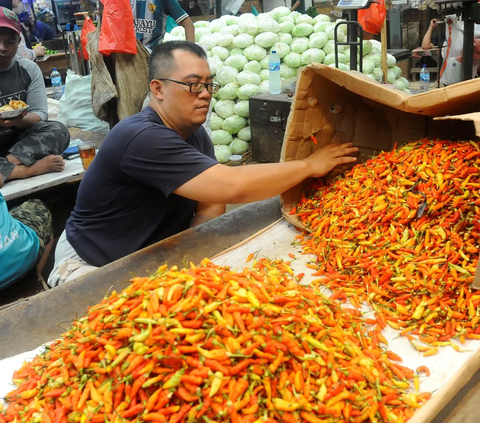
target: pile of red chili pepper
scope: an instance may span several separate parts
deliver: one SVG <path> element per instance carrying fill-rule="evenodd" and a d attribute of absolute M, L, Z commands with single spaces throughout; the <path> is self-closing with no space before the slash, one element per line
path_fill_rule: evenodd
<path fill-rule="evenodd" d="M 389 325 L 408 337 L 414 346 L 425 355 L 436 354 L 438 347 L 450 345 L 458 351 L 462 350 L 451 338 L 458 338 L 462 343 L 467 339 L 480 339 L 479 309 L 480 295 L 469 288 L 475 273 L 479 253 L 478 246 L 480 234 L 480 149 L 476 143 L 421 140 L 379 155 L 352 168 L 345 176 L 339 177 L 330 183 L 318 179 L 294 211 L 311 233 L 306 237 L 299 236 L 306 252 L 315 254 L 317 258 L 312 267 L 319 270 L 316 275 L 328 276 L 323 282 L 334 291 L 334 298 L 347 299 L 358 306 L 360 301 L 369 301 L 376 313 L 376 323 L 381 327 Z"/>
<path fill-rule="evenodd" d="M 345 310 L 321 294 L 320 286 L 302 287 L 287 262 L 262 259 L 240 272 L 217 266 L 205 259 L 200 266 L 184 269 L 161 267 L 151 278 L 133 278 L 131 285 L 119 294 L 114 293 L 89 309 L 88 314 L 74 323 L 71 329 L 42 353 L 15 373 L 14 380 L 18 387 L 6 397 L 9 406 L 0 414 L 0 422 L 167 422 L 172 423 L 189 422 L 276 423 L 281 421 L 319 423 L 377 421 L 403 423 L 431 396 L 409 390 L 409 380 L 418 380 L 418 372 L 429 372 L 425 367 L 413 371 L 399 364 L 400 357 L 386 350 L 384 338 L 374 330 L 369 330 L 355 309 Z"/>

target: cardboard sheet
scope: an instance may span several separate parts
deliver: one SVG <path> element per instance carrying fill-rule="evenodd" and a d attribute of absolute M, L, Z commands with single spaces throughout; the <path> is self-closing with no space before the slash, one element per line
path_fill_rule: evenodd
<path fill-rule="evenodd" d="M 409 422 L 413 423 L 429 423 L 480 367 L 480 341 L 470 341 L 461 346 L 468 352 L 458 353 L 450 347 L 441 348 L 438 354 L 432 357 L 424 357 L 413 348 L 405 337 L 401 337 L 397 331 L 387 326 L 382 333 L 387 339 L 389 343 L 389 349 L 402 357 L 404 365 L 414 370 L 418 367 L 423 365 L 428 367 L 431 372 L 431 376 L 427 378 L 422 375 L 420 389 L 424 391 L 434 392 L 433 398 L 426 403 Z M 300 254 L 302 250 L 300 246 L 295 243 L 295 236 L 299 234 L 295 227 L 284 220 L 280 220 L 249 239 L 216 256 L 211 260 L 220 265 L 228 265 L 235 269 L 240 269 L 251 264 L 245 262 L 250 253 L 255 253 L 257 257 L 277 258 L 292 261 L 291 266 L 295 273 L 306 273 L 301 283 L 307 285 L 316 278 L 311 275 L 314 271 L 304 265 L 314 256 Z M 14 370 L 20 368 L 24 360 L 30 360 L 44 348 L 40 347 L 35 350 L 5 359 L 0 361 L 0 399 L 14 388 L 10 381 Z M 373 312 L 365 305 L 363 309 L 366 318 L 373 317 Z M 297 257 L 293 261 L 289 256 L 289 252 Z M 324 289 L 325 295 L 330 295 L 329 289 Z"/>

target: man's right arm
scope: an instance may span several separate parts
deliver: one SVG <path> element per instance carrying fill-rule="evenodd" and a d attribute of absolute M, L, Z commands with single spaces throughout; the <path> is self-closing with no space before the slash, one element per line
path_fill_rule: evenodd
<path fill-rule="evenodd" d="M 431 42 L 431 38 L 433 30 L 433 28 L 437 25 L 435 19 L 431 19 L 430 25 L 422 41 L 422 43 L 421 47 L 426 50 L 434 47 L 433 43 Z"/>
<path fill-rule="evenodd" d="M 325 175 L 338 165 L 354 162 L 357 158 L 349 156 L 355 153 L 358 149 L 349 144 L 333 145 L 318 150 L 306 159 L 272 164 L 261 164 L 248 166 L 232 167 L 221 165 L 216 165 L 204 171 L 175 190 L 175 194 L 201 202 L 220 204 L 235 204 L 252 202 L 270 198 L 281 193 L 298 184 L 309 177 L 320 177 Z"/>

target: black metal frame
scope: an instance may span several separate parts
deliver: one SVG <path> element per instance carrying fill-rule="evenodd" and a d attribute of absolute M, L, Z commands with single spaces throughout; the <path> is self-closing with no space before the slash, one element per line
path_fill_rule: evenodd
<path fill-rule="evenodd" d="M 349 14 L 349 20 L 340 22 L 335 25 L 334 30 L 335 59 L 335 65 L 338 69 L 338 45 L 346 45 L 350 46 L 350 70 L 358 70 L 357 55 L 357 47 L 360 46 L 360 72 L 363 72 L 363 34 L 361 25 L 358 22 L 358 10 L 348 10 Z M 347 25 L 347 41 L 339 42 L 337 33 L 339 25 Z M 360 41 L 357 41 L 358 34 L 360 34 Z"/>

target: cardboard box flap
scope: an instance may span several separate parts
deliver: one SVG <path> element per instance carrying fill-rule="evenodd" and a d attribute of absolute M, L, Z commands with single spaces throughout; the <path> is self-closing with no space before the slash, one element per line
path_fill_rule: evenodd
<path fill-rule="evenodd" d="M 437 117 L 433 119 L 436 120 L 454 120 L 469 121 L 473 122 L 475 128 L 475 132 L 478 137 L 480 137 L 480 112 L 476 112 L 478 113 L 471 113 L 459 115 L 451 116 Z"/>

